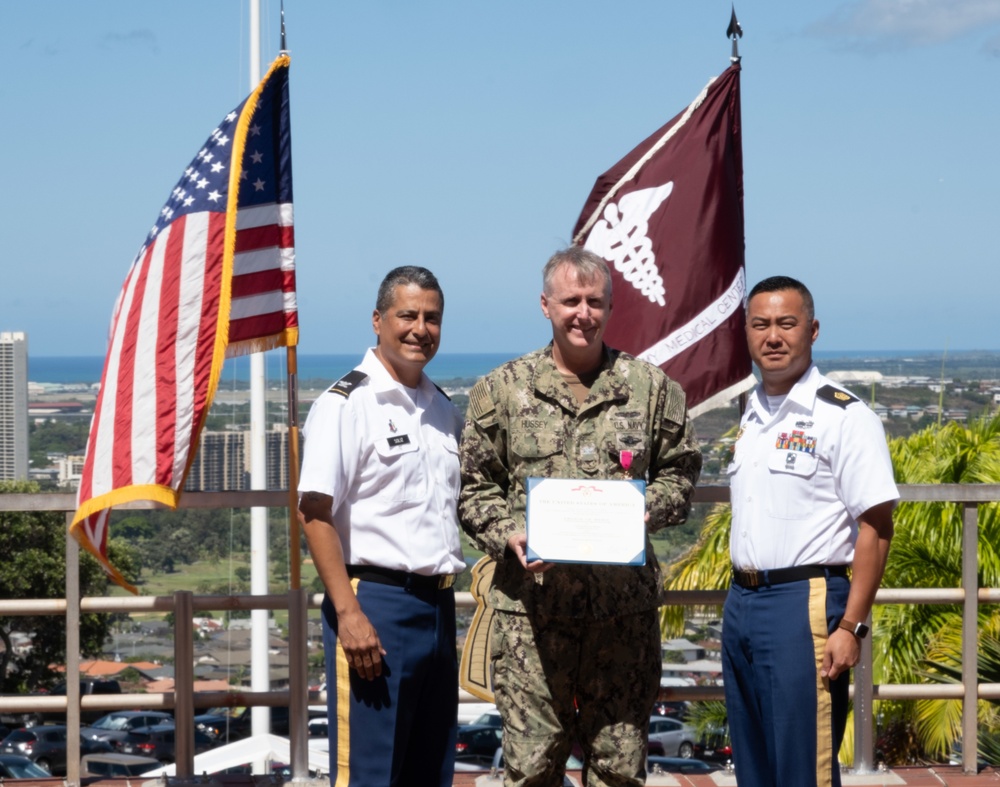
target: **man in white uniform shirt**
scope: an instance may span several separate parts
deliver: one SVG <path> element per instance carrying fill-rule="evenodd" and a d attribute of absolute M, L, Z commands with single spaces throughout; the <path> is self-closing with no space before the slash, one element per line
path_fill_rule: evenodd
<path fill-rule="evenodd" d="M 880 419 L 856 397 L 825 378 L 812 363 L 811 347 L 820 334 L 811 294 L 801 282 L 782 276 L 765 279 L 749 293 L 746 327 L 750 352 L 763 380 L 751 396 L 736 441 L 731 473 L 732 525 L 730 543 L 734 579 L 723 612 L 723 671 L 734 762 L 739 787 L 840 787 L 838 753 L 846 725 L 850 668 L 857 663 L 874 597 L 882 577 L 893 531 L 892 512 L 899 498 Z"/>
<path fill-rule="evenodd" d="M 457 663 L 453 580 L 465 567 L 459 539 L 456 506 L 460 483 L 457 440 L 463 423 L 460 413 L 422 371 L 439 347 L 444 298 L 436 278 L 425 268 L 407 266 L 391 270 L 380 286 L 372 322 L 378 342 L 358 366 L 314 402 L 305 425 L 299 513 L 315 565 L 327 591 L 323 606 L 328 702 L 331 784 L 372 787 L 415 784 L 452 785 L 457 715 Z"/>

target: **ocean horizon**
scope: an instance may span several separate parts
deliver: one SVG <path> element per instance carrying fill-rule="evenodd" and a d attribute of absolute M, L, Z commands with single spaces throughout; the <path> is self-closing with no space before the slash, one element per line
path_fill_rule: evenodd
<path fill-rule="evenodd" d="M 100 382 L 105 356 L 28 356 L 28 379 L 34 383 L 48 383 L 87 384 Z M 439 353 L 427 367 L 428 376 L 437 381 L 482 376 L 497 366 L 522 353 Z M 359 364 L 365 354 L 361 351 L 353 354 L 298 354 L 298 381 L 313 380 L 335 381 Z M 250 381 L 250 356 L 225 359 L 219 383 Z M 284 352 L 271 351 L 265 354 L 266 380 L 284 380 L 286 357 Z"/>
<path fill-rule="evenodd" d="M 92 384 L 100 382 L 105 356 L 28 356 L 28 377 L 30 382 L 41 383 Z M 427 374 L 437 382 L 463 378 L 478 378 L 505 362 L 524 353 L 519 352 L 495 353 L 439 353 L 427 367 Z M 883 361 L 901 361 L 909 359 L 929 360 L 947 358 L 955 362 L 964 356 L 1000 353 L 996 350 L 965 351 L 925 350 L 894 350 L 860 351 L 814 350 L 814 357 L 821 365 L 824 360 L 856 360 L 868 364 Z M 356 366 L 362 360 L 363 352 L 351 354 L 298 354 L 298 377 L 300 382 L 310 380 L 335 381 Z M 250 382 L 250 360 L 248 355 L 225 360 L 220 382 Z M 265 355 L 266 379 L 277 381 L 285 378 L 285 352 L 270 352 Z"/>

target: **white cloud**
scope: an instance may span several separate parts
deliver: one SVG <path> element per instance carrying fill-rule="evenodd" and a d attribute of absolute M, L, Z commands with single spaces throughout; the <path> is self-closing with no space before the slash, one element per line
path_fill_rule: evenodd
<path fill-rule="evenodd" d="M 862 48 L 878 49 L 930 45 L 951 40 L 971 32 L 989 29 L 1000 25 L 1000 0 L 858 0 L 840 6 L 829 17 L 812 25 L 808 31 L 812 34 L 845 39 Z"/>

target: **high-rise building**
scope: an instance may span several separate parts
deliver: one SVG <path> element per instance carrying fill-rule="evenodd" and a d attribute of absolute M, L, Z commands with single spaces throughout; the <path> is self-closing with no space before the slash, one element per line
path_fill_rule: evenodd
<path fill-rule="evenodd" d="M 185 488 L 189 491 L 242 491 L 249 488 L 246 469 L 244 432 L 240 431 L 206 431 L 200 435 L 199 446 L 185 483 Z"/>
<path fill-rule="evenodd" d="M 202 431 L 199 447 L 184 486 L 187 491 L 244 491 L 250 489 L 250 464 L 249 447 L 251 440 L 250 431 Z M 289 483 L 288 460 L 288 427 L 283 424 L 276 424 L 266 433 L 267 469 L 267 489 L 286 489 Z"/>
<path fill-rule="evenodd" d="M 289 485 L 289 431 L 286 424 L 273 424 L 271 429 L 266 434 L 266 466 L 267 488 L 273 490 L 287 489 Z M 249 433 L 247 433 L 247 444 L 250 440 Z"/>
<path fill-rule="evenodd" d="M 29 467 L 28 426 L 28 349 L 26 332 L 0 332 L 0 480 L 27 479 Z"/>

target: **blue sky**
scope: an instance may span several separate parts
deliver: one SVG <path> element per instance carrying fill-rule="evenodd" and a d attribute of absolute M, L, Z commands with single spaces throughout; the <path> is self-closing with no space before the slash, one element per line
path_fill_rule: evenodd
<path fill-rule="evenodd" d="M 550 333 L 538 307 L 541 266 L 553 250 L 564 246 L 596 176 L 685 106 L 728 62 L 729 0 L 527 1 L 383 0 L 355 3 L 286 0 L 291 76 L 301 353 L 354 353 L 371 343 L 370 317 L 377 282 L 394 264 L 424 264 L 439 275 L 447 296 L 442 352 L 522 352 L 546 343 Z M 1000 0 L 881 0 L 837 1 L 743 0 L 736 9 L 746 33 L 741 43 L 747 262 L 749 283 L 779 272 L 802 278 L 816 295 L 822 350 L 1000 348 L 997 131 L 1000 117 Z M 103 355 L 111 309 L 132 258 L 174 183 L 214 125 L 249 92 L 246 0 L 97 1 L 3 3 L 0 24 L 7 33 L 10 75 L 3 83 L 5 175 L 0 197 L 3 284 L 0 288 L 0 330 L 27 330 L 32 355 Z M 264 68 L 278 52 L 277 0 L 262 0 Z"/>

